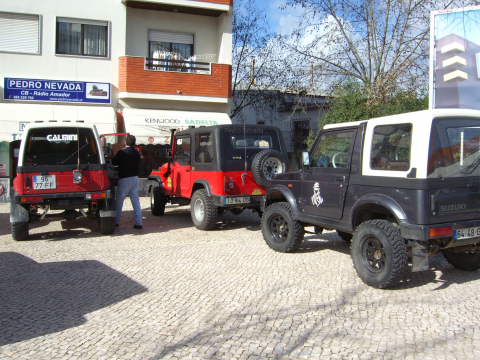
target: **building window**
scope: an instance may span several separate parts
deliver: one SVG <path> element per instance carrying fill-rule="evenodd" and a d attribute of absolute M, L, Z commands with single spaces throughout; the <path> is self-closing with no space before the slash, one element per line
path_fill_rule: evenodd
<path fill-rule="evenodd" d="M 108 22 L 104 21 L 96 21 L 72 19 L 61 18 L 57 18 L 56 54 L 78 55 L 82 56 L 107 57 L 108 41 Z"/>
<path fill-rule="evenodd" d="M 294 144 L 294 151 L 297 152 L 302 151 L 307 149 L 307 145 L 305 143 L 309 135 L 310 129 L 310 119 L 300 119 L 293 122 L 292 140 Z"/>
<path fill-rule="evenodd" d="M 193 50 L 193 42 L 194 38 L 193 34 L 172 33 L 163 31 L 151 30 L 149 33 L 149 58 L 155 58 L 171 60 L 190 60 L 194 53 Z"/>
<path fill-rule="evenodd" d="M 0 12 L 0 51 L 35 54 L 40 54 L 40 15 L 31 15 Z"/>

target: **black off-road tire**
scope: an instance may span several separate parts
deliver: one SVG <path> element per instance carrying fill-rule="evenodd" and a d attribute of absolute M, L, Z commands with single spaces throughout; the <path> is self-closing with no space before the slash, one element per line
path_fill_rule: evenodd
<path fill-rule="evenodd" d="M 160 216 L 164 215 L 166 202 L 166 198 L 164 193 L 163 193 L 159 187 L 156 187 L 152 189 L 151 196 L 151 211 L 152 215 L 156 216 Z"/>
<path fill-rule="evenodd" d="M 358 275 L 364 283 L 370 286 L 381 289 L 391 287 L 403 279 L 408 265 L 407 246 L 398 229 L 390 222 L 383 220 L 371 220 L 363 223 L 355 230 L 352 241 L 351 250 L 351 255 L 354 267 Z"/>
<path fill-rule="evenodd" d="M 265 150 L 261 151 L 254 156 L 252 160 L 252 174 L 256 183 L 262 187 L 267 187 L 267 181 L 272 179 L 273 176 L 279 173 L 283 173 L 286 169 L 286 162 L 282 154 L 276 150 L 270 149 Z"/>
<path fill-rule="evenodd" d="M 192 197 L 190 207 L 191 205 L 191 217 L 194 224 L 197 229 L 202 230 L 211 230 L 215 228 L 218 220 L 218 208 L 214 205 L 213 200 L 208 194 L 206 190 L 202 189 L 195 191 Z"/>
<path fill-rule="evenodd" d="M 352 242 L 353 234 L 348 233 L 340 231 L 337 230 L 337 233 L 340 238 L 345 241 L 349 243 L 351 243 Z"/>
<path fill-rule="evenodd" d="M 15 223 L 11 223 L 11 231 L 13 240 L 18 241 L 20 241 L 27 240 L 29 236 L 29 229 L 28 222 L 13 222 Z"/>
<path fill-rule="evenodd" d="M 472 252 L 455 252 L 451 250 L 443 250 L 443 254 L 449 263 L 456 268 L 461 270 L 470 271 L 474 271 L 480 269 L 480 253 L 471 251 Z"/>
<path fill-rule="evenodd" d="M 100 230 L 100 233 L 105 235 L 112 234 L 114 233 L 115 229 L 115 221 L 116 221 L 115 217 L 98 217 L 98 221 Z"/>
<path fill-rule="evenodd" d="M 296 250 L 301 246 L 304 236 L 304 229 L 303 225 L 292 218 L 290 205 L 285 202 L 279 202 L 271 205 L 266 208 L 262 217 L 261 224 L 262 233 L 265 241 L 270 248 L 278 252 L 288 253 Z"/>

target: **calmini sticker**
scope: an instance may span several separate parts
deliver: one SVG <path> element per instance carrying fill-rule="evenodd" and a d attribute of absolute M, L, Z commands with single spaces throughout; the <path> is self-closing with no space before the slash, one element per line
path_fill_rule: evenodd
<path fill-rule="evenodd" d="M 314 193 L 312 197 L 311 196 L 312 204 L 318 207 L 319 206 L 323 203 L 324 200 L 323 199 L 320 194 L 320 186 L 318 182 L 316 182 L 313 187 Z"/>

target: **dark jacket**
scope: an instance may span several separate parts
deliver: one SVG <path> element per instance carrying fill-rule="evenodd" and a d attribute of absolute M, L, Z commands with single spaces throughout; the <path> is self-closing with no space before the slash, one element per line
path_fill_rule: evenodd
<path fill-rule="evenodd" d="M 112 165 L 118 165 L 118 169 L 119 179 L 136 176 L 139 174 L 140 154 L 134 147 L 126 147 L 125 149 L 118 151 L 114 158 L 112 160 Z"/>

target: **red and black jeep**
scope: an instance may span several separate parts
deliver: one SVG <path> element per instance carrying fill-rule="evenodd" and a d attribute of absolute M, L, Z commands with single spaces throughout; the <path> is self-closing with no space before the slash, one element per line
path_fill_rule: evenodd
<path fill-rule="evenodd" d="M 10 195 L 10 219 L 13 240 L 26 240 L 29 235 L 29 220 L 41 220 L 48 216 L 60 216 L 65 219 L 72 220 L 81 214 L 86 217 L 98 218 L 101 233 L 110 234 L 114 232 L 116 215 L 107 172 L 107 167 L 97 131 L 95 125 L 81 122 L 49 122 L 31 124 L 25 129 L 20 147 L 17 174 L 13 182 Z M 60 214 L 54 210 L 64 210 Z"/>
<path fill-rule="evenodd" d="M 171 140 L 172 155 L 167 163 L 151 173 L 148 179 L 153 182 L 149 190 L 151 197 L 151 210 L 153 215 L 163 215 L 166 203 L 185 205 L 191 204 L 191 215 L 194 225 L 201 230 L 210 230 L 215 228 L 219 214 L 228 211 L 239 215 L 245 208 L 260 213 L 260 201 L 265 195 L 266 182 L 276 174 L 287 171 L 288 158 L 281 130 L 277 127 L 260 125 L 218 125 L 214 126 L 194 128 L 174 133 Z"/>

